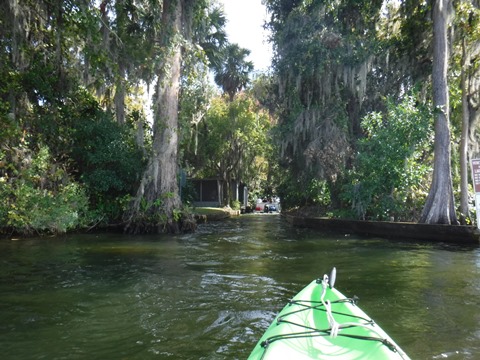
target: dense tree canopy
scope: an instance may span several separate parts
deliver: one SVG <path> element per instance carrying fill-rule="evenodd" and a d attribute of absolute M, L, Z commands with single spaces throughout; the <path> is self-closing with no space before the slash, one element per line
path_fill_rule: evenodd
<path fill-rule="evenodd" d="M 221 7 L 215 0 L 105 0 L 99 1 L 23 0 L 0 2 L 0 180 L 0 227 L 3 232 L 39 233 L 67 231 L 74 228 L 113 223 L 133 232 L 173 230 L 194 227 L 180 199 L 180 172 L 192 177 L 218 177 L 227 185 L 232 180 L 245 182 L 254 192 L 281 195 L 287 208 L 315 204 L 323 215 L 371 219 L 419 220 L 425 205 L 423 222 L 455 223 L 458 203 L 463 224 L 472 220 L 468 181 L 468 162 L 480 155 L 477 131 L 480 118 L 480 4 L 475 0 L 390 1 L 384 0 L 265 0 L 275 55 L 271 73 L 252 78 L 253 64 L 245 59 L 250 51 L 228 42 L 224 27 L 226 20 Z"/>
<path fill-rule="evenodd" d="M 256 182 L 267 173 L 266 160 L 268 153 L 272 151 L 272 147 L 268 140 L 268 131 L 271 126 L 270 119 L 267 113 L 261 109 L 252 97 L 244 93 L 231 101 L 223 97 L 217 97 L 212 103 L 201 126 L 199 148 L 196 155 L 198 167 L 197 177 L 215 177 L 219 176 L 227 187 L 226 194 L 227 198 L 225 202 L 229 203 L 231 198 L 228 186 L 232 180 L 244 182 L 253 190 Z"/>
<path fill-rule="evenodd" d="M 285 181 L 303 182 L 305 189 L 322 180 L 327 187 L 319 187 L 330 199 L 328 206 L 340 215 L 367 218 L 419 220 L 418 204 L 424 204 L 433 167 L 433 148 L 423 148 L 421 157 L 412 162 L 408 158 L 414 153 L 402 151 L 396 144 L 401 138 L 385 138 L 376 147 L 371 146 L 389 133 L 400 131 L 396 123 L 404 118 L 400 113 L 407 94 L 416 91 L 413 114 L 413 126 L 423 129 L 420 107 L 430 106 L 438 93 L 432 80 L 440 78 L 432 72 L 432 63 L 439 55 L 433 56 L 434 32 L 432 19 L 436 19 L 434 9 L 440 2 L 419 2 L 406 0 L 400 2 L 378 1 L 304 1 L 273 0 L 265 2 L 271 14 L 270 26 L 276 52 L 274 63 L 278 79 L 280 104 L 278 141 L 281 145 L 281 163 L 290 174 L 297 174 L 296 178 L 287 177 Z M 438 172 L 447 180 L 436 190 L 450 197 L 448 201 L 434 201 L 437 216 L 427 217 L 423 221 L 456 223 L 453 189 L 448 187 L 451 174 L 449 156 L 435 155 L 436 161 L 445 161 Z M 454 2 L 455 9 L 446 1 L 441 10 L 454 22 L 448 23 L 450 34 L 455 34 L 456 14 L 474 25 L 478 20 L 478 3 L 474 1 Z M 448 131 L 436 131 L 436 148 L 447 152 L 451 142 L 456 143 L 460 138 L 451 138 Z M 464 34 L 458 38 L 450 37 L 450 42 L 468 41 L 468 49 L 478 49 L 478 38 Z M 421 187 L 401 188 L 411 172 L 421 175 Z M 392 159 L 399 155 L 398 165 L 376 169 L 379 161 L 386 155 Z M 415 208 L 410 201 L 401 202 L 393 200 L 404 191 L 410 191 L 415 201 Z M 468 64 L 468 73 L 476 74 L 478 63 L 477 58 Z M 414 149 L 417 143 L 412 134 L 404 140 Z M 478 84 L 466 90 L 470 97 L 479 92 Z M 474 125 L 469 131 L 471 142 L 477 144 Z M 383 179 L 395 179 L 395 173 L 401 175 L 393 182 L 381 183 Z M 454 90 L 443 82 L 443 93 Z M 443 52 L 446 62 L 452 61 L 444 47 Z M 373 118 L 384 125 L 371 127 Z M 312 196 L 310 202 L 314 203 L 323 197 Z M 447 74 L 454 78 L 459 74 L 451 71 Z M 471 27 L 467 27 L 470 34 L 474 32 Z M 472 111 L 478 117 L 478 108 Z M 375 182 L 384 189 L 375 188 Z M 425 169 L 425 159 L 430 167 Z M 449 117 L 447 98 L 446 113 Z M 292 189 L 285 184 L 281 188 Z M 470 150 L 468 159 L 474 154 Z M 460 105 L 454 111 L 461 111 Z M 473 107 L 467 102 L 465 107 Z"/>

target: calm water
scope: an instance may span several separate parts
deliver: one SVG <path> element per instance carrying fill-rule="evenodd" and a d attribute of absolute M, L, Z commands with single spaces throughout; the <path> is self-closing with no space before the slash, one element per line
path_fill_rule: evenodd
<path fill-rule="evenodd" d="M 197 233 L 174 237 L 162 236 L 132 237 L 120 235 L 75 235 L 64 237 L 0 242 L 0 348 L 3 359 L 245 359 L 260 336 L 284 304 L 307 283 L 336 266 L 338 271 L 336 287 L 347 295 L 359 297 L 361 307 L 387 331 L 413 359 L 480 359 L 480 248 L 409 242 L 397 242 L 352 236 L 325 234 L 306 229 L 291 228 L 278 215 L 256 215 L 202 226 Z"/>

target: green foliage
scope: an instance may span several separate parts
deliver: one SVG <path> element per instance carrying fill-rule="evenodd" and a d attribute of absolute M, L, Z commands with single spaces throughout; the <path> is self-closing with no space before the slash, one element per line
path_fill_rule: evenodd
<path fill-rule="evenodd" d="M 431 167 L 424 161 L 431 149 L 433 133 L 431 120 L 432 116 L 428 109 L 417 104 L 414 96 L 406 96 L 401 104 L 395 105 L 389 101 L 387 113 L 383 115 L 379 113 L 371 113 L 363 118 L 362 127 L 365 133 L 365 137 L 359 141 L 355 169 L 349 175 L 350 182 L 346 187 L 345 198 L 351 205 L 356 217 L 364 219 L 373 219 L 386 220 L 392 217 L 398 220 L 412 220 L 418 213 L 422 206 L 428 186 L 425 182 Z"/>
<path fill-rule="evenodd" d="M 173 209 L 173 220 L 176 222 L 180 221 L 180 220 L 182 216 L 182 211 L 178 209 Z"/>
<path fill-rule="evenodd" d="M 191 181 L 187 179 L 187 180 L 184 186 L 182 187 L 181 192 L 181 196 L 182 204 L 187 205 L 185 206 L 190 206 L 193 202 L 198 196 L 196 189 L 192 181 Z"/>
<path fill-rule="evenodd" d="M 231 208 L 234 210 L 240 210 L 241 208 L 241 203 L 242 202 L 235 200 L 231 202 Z"/>
<path fill-rule="evenodd" d="M 143 161 L 141 153 L 135 147 L 128 135 L 128 131 L 126 131 L 112 121 L 108 120 L 92 121 L 89 119 L 84 119 L 77 123 L 72 154 L 80 172 L 82 181 L 85 182 L 94 194 L 108 194 L 111 196 L 119 195 L 132 190 L 137 181 L 142 168 Z"/>
<path fill-rule="evenodd" d="M 249 82 L 249 75 L 253 70 L 253 63 L 245 58 L 250 54 L 250 50 L 241 48 L 236 44 L 230 44 L 225 47 L 223 55 L 224 59 L 220 66 L 214 69 L 215 74 L 214 78 L 216 83 L 222 88 L 225 94 L 228 94 L 230 101 L 233 101 L 234 96 L 241 90 L 244 89 Z"/>
<path fill-rule="evenodd" d="M 180 223 L 182 231 L 191 231 L 195 229 L 196 225 L 194 217 L 191 208 L 185 207 L 173 208 L 170 214 L 166 211 L 164 199 L 172 198 L 173 193 L 168 192 L 163 194 L 158 198 L 153 201 L 148 201 L 143 196 L 140 200 L 140 205 L 138 211 L 136 211 L 131 221 L 132 226 L 141 226 L 142 230 L 142 233 L 147 233 L 158 232 L 160 228 L 163 231 L 171 231 L 174 229 L 168 229 L 173 226 L 175 227 Z"/>
<path fill-rule="evenodd" d="M 27 235 L 43 233 L 62 233 L 80 226 L 84 223 L 88 205 L 88 198 L 82 186 L 70 179 L 64 169 L 54 163 L 46 146 L 44 146 L 36 153 L 32 153 L 27 149 L 23 149 L 23 155 L 28 155 L 22 165 L 3 173 L 4 177 L 0 177 L 0 195 L 2 199 L 0 206 L 0 222 L 2 231 L 9 231 Z M 2 154 L 11 158 L 12 154 Z"/>
<path fill-rule="evenodd" d="M 369 69 L 380 42 L 376 35 L 376 22 L 382 7 L 382 1 L 322 1 L 318 0 L 290 2 L 271 0 L 265 2 L 272 15 L 269 25 L 273 32 L 272 36 L 277 50 L 274 65 L 276 72 L 278 90 L 277 109 L 279 122 L 277 134 L 282 164 L 288 172 L 304 179 L 307 184 L 317 178 L 327 182 L 333 203 L 339 198 L 338 187 L 332 185 L 341 177 L 345 169 L 352 161 L 352 150 L 360 133 L 359 119 L 364 111 L 362 107 L 369 98 L 367 91 L 369 80 Z M 375 89 L 372 94 L 377 94 Z"/>
<path fill-rule="evenodd" d="M 222 50 L 228 42 L 227 39 L 227 35 L 225 30 L 226 18 L 224 11 L 217 3 L 211 1 L 209 6 L 205 7 L 200 1 L 196 1 L 197 8 L 195 12 L 195 16 L 193 20 L 194 38 L 194 42 L 198 43 L 208 61 L 210 67 L 214 69 L 220 67 L 224 59 Z"/>
<path fill-rule="evenodd" d="M 144 166 L 143 155 L 134 142 L 131 130 L 126 126 L 119 125 L 98 108 L 98 104 L 87 94 L 83 94 L 83 98 L 79 96 L 77 101 L 70 109 L 71 135 L 68 155 L 73 161 L 72 166 L 79 175 L 79 179 L 86 185 L 91 198 L 92 206 L 108 210 L 108 217 L 121 215 L 118 210 L 122 210 L 125 196 L 132 193 L 135 189 Z"/>
<path fill-rule="evenodd" d="M 198 175 L 206 177 L 222 174 L 226 181 L 228 177 L 240 180 L 250 185 L 259 175 L 263 169 L 263 163 L 267 153 L 271 151 L 271 145 L 268 139 L 268 132 L 270 128 L 270 120 L 268 114 L 261 110 L 259 108 L 252 98 L 245 94 L 236 98 L 233 102 L 227 101 L 225 97 L 214 99 L 204 121 L 200 126 L 199 135 L 198 153 L 191 156 L 195 159 L 190 162 L 198 165 Z"/>
<path fill-rule="evenodd" d="M 79 184 L 73 183 L 62 187 L 55 193 L 50 192 L 29 186 L 30 185 L 20 183 L 19 186 L 12 191 L 11 196 L 15 199 L 15 203 L 12 203 L 7 213 L 6 226 L 14 228 L 21 233 L 27 234 L 47 232 L 57 234 L 64 233 L 68 230 L 74 229 L 81 224 L 83 214 L 87 208 L 88 199 L 84 191 Z"/>
<path fill-rule="evenodd" d="M 317 206 L 323 208 L 329 207 L 330 202 L 330 193 L 326 182 L 310 176 L 301 177 L 301 176 L 292 175 L 285 178 L 277 188 L 278 194 L 282 203 L 282 209 L 286 210 L 301 206 Z"/>
<path fill-rule="evenodd" d="M 18 74 L 8 68 L 8 62 L 5 61 L 0 69 L 0 144 L 4 144 L 8 143 L 10 139 L 16 139 L 20 138 L 21 134 L 20 128 L 16 122 L 12 111 L 11 104 L 8 100 L 9 95 L 18 85 Z"/>
<path fill-rule="evenodd" d="M 183 49 L 179 115 L 180 163 L 195 175 L 241 180 L 253 191 L 274 195 L 276 185 L 281 184 L 279 191 L 285 206 L 306 205 L 329 206 L 338 200 L 342 182 L 347 182 L 344 200 L 350 205 L 356 217 L 382 219 L 414 219 L 426 193 L 431 150 L 430 114 L 410 97 L 398 106 L 394 105 L 418 82 L 424 83 L 419 102 L 428 102 L 431 68 L 431 2 L 364 0 L 314 0 L 302 1 L 264 0 L 271 15 L 269 24 L 275 49 L 274 76 L 257 78 L 249 94 L 235 95 L 248 84 L 251 65 L 245 58 L 248 51 L 228 43 L 224 32 L 225 16 L 214 1 L 185 1 L 185 33 L 178 37 Z M 157 2 L 105 1 L 98 7 L 85 2 L 55 2 L 40 0 L 36 2 L 3 2 L 0 23 L 0 162 L 1 194 L 6 201 L 0 205 L 0 218 L 3 225 L 25 232 L 60 231 L 80 225 L 87 193 L 90 200 L 89 219 L 107 221 L 120 218 L 137 186 L 144 164 L 141 152 L 134 143 L 133 125 L 117 125 L 112 112 L 125 103 L 126 117 L 141 120 L 132 103 L 133 86 L 143 82 L 150 86 L 168 54 L 162 38 L 171 34 L 162 24 L 162 8 Z M 452 29 L 451 107 L 453 124 L 460 124 L 461 102 L 458 74 L 461 65 L 470 79 L 478 78 L 479 9 L 470 1 L 456 1 Z M 206 81 L 208 67 L 215 70 L 216 79 L 230 98 L 211 100 L 213 91 Z M 273 145 L 270 116 L 274 114 L 279 120 Z M 189 203 L 194 189 L 182 190 L 183 201 Z M 143 207 L 150 210 L 163 204 L 163 198 Z M 475 103 L 474 83 L 470 90 L 471 104 Z M 277 153 L 282 155 L 281 168 L 276 166 Z M 453 155 L 454 170 L 460 158 Z M 393 99 L 387 106 L 383 96 Z M 477 115 L 472 105 L 472 120 Z M 461 133 L 458 125 L 454 136 Z"/>
<path fill-rule="evenodd" d="M 2 191 L 14 198 L 17 194 L 33 194 L 29 197 L 42 204 L 59 196 L 73 200 L 72 196 L 62 195 L 63 187 L 75 180 L 89 197 L 91 208 L 87 215 L 94 221 L 108 221 L 119 218 L 136 187 L 144 167 L 143 155 L 134 142 L 134 134 L 131 126 L 120 126 L 112 120 L 115 115 L 121 120 L 135 116 L 132 102 L 134 87 L 144 83 L 150 87 L 169 53 L 162 38 L 170 37 L 172 29 L 165 28 L 165 8 L 162 3 L 144 1 L 136 2 L 106 1 L 93 7 L 89 2 L 64 2 L 40 0 L 36 2 L 6 2 L 1 4 L 0 25 L 0 143 L 7 153 L 0 156 L 0 177 L 5 179 Z M 200 67 L 188 66 L 192 70 L 181 79 L 205 76 L 199 69 L 208 66 L 207 57 L 213 64 L 216 50 L 226 39 L 224 30 L 225 18 L 220 8 L 204 0 L 184 3 L 184 33 L 176 37 L 191 63 L 200 63 Z M 49 158 L 47 169 L 62 180 L 46 181 L 53 187 L 45 189 L 45 177 L 41 175 L 45 170 L 45 158 Z M 190 102 L 189 115 L 197 113 L 199 103 L 206 108 L 206 101 Z M 34 154 L 37 164 L 22 165 L 26 160 L 21 156 Z M 8 226 L 22 226 L 21 222 L 10 222 Z M 13 148 L 18 148 L 19 142 L 23 142 L 19 154 Z M 48 154 L 43 150 L 44 144 L 48 144 Z M 205 83 L 198 82 L 200 92 Z"/>

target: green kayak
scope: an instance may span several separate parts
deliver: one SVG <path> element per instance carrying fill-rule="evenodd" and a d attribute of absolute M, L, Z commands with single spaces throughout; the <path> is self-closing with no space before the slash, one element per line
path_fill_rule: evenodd
<path fill-rule="evenodd" d="M 254 348 L 248 360 L 267 359 L 334 359 L 339 360 L 358 359 L 372 359 L 376 360 L 389 359 L 410 359 L 395 342 L 358 307 L 355 298 L 347 298 L 333 287 L 335 281 L 336 273 L 335 267 L 330 274 L 312 282 L 295 296 L 278 315 Z"/>

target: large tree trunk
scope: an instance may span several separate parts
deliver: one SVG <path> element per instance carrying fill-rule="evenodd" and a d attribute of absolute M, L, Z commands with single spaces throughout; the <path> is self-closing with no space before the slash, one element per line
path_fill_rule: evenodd
<path fill-rule="evenodd" d="M 469 218 L 468 199 L 468 154 L 469 122 L 468 95 L 468 90 L 466 77 L 467 59 L 466 43 L 465 36 L 462 40 L 462 52 L 461 75 L 461 86 L 462 108 L 462 128 L 460 148 L 460 173 L 461 177 L 460 188 L 460 201 L 461 223 L 465 225 L 466 223 L 466 219 Z"/>
<path fill-rule="evenodd" d="M 163 65 L 159 71 L 154 108 L 153 141 L 153 147 L 149 162 L 134 200 L 128 213 L 128 223 L 125 231 L 132 233 L 157 231 L 179 232 L 179 220 L 175 215 L 175 211 L 181 207 L 177 177 L 178 171 L 177 159 L 178 137 L 178 102 L 181 60 L 181 47 L 177 37 L 181 30 L 182 8 L 182 0 L 164 0 L 162 22 L 165 35 L 165 48 L 169 50 L 165 57 Z"/>
<path fill-rule="evenodd" d="M 119 73 L 117 76 L 115 87 L 114 103 L 115 109 L 115 114 L 117 122 L 122 125 L 125 124 L 125 110 L 126 84 L 126 80 L 125 75 L 126 77 L 125 65 L 123 64 L 123 60 L 119 60 Z"/>
<path fill-rule="evenodd" d="M 433 14 L 433 24 L 434 28 L 433 45 L 433 72 L 432 76 L 433 92 L 433 99 L 435 111 L 435 129 L 434 162 L 433 179 L 420 222 L 432 224 L 458 224 L 455 209 L 451 171 L 451 153 L 450 136 L 449 113 L 449 101 L 447 81 L 448 57 L 447 33 L 449 5 L 449 0 L 436 0 L 434 5 Z"/>

